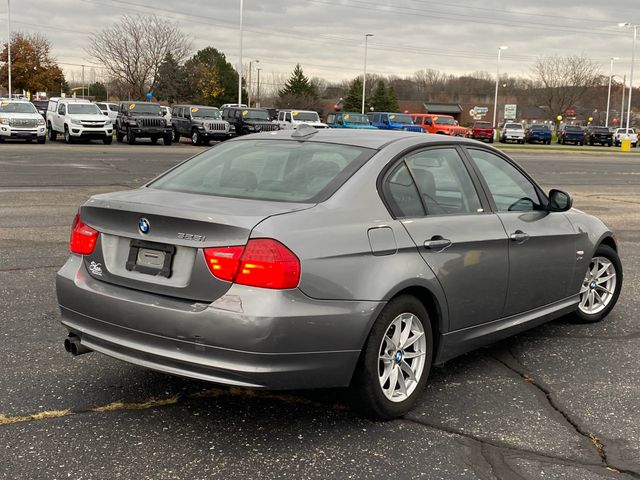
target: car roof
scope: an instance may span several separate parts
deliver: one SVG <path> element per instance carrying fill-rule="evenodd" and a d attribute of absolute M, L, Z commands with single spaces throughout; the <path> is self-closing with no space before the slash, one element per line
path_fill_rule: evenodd
<path fill-rule="evenodd" d="M 183 107 L 196 108 L 211 108 L 219 110 L 219 108 L 214 106 L 201 105 L 193 104 L 178 104 L 180 105 L 175 105 L 172 107 L 168 107 L 171 108 Z"/>
<path fill-rule="evenodd" d="M 120 105 L 125 104 L 146 104 L 151 105 L 162 106 L 159 104 L 154 102 L 138 101 L 120 101 L 119 103 Z"/>
<path fill-rule="evenodd" d="M 229 141 L 243 141 L 243 139 L 275 139 L 332 143 L 375 149 L 379 149 L 393 142 L 409 139 L 420 140 L 420 143 L 441 143 L 445 141 L 449 143 L 460 143 L 478 145 L 477 141 L 470 139 L 417 132 L 409 132 L 388 130 L 368 129 L 359 130 L 339 129 L 318 129 L 313 133 L 302 137 L 293 130 L 281 130 L 273 132 L 266 132 L 237 138 Z"/>

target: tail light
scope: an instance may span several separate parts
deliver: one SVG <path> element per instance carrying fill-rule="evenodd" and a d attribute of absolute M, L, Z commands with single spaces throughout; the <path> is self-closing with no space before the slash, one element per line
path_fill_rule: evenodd
<path fill-rule="evenodd" d="M 70 251 L 77 254 L 87 255 L 92 253 L 95 247 L 99 232 L 85 224 L 82 221 L 77 213 L 73 221 L 69 245 Z"/>
<path fill-rule="evenodd" d="M 275 289 L 287 289 L 294 288 L 298 285 L 300 277 L 300 261 L 284 244 L 272 239 L 250 239 L 246 246 L 240 246 L 205 248 L 204 253 L 207 264 L 212 274 L 219 279 L 244 285 Z"/>

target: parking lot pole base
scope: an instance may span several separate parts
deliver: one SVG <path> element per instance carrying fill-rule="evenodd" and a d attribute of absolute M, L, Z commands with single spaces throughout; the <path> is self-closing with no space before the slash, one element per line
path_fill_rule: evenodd
<path fill-rule="evenodd" d="M 624 152 L 630 152 L 631 150 L 631 143 L 630 139 L 623 139 L 621 142 L 621 151 Z"/>

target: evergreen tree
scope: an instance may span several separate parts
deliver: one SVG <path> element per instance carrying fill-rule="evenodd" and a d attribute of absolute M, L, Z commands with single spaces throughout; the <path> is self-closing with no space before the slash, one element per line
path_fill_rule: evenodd
<path fill-rule="evenodd" d="M 393 87 L 390 83 L 387 90 L 387 112 L 399 112 L 400 108 L 397 96 Z"/>
<path fill-rule="evenodd" d="M 170 51 L 165 57 L 163 63 L 159 66 L 158 79 L 154 95 L 157 99 L 173 103 L 181 99 L 181 94 L 184 89 L 184 74 L 183 70 Z"/>
<path fill-rule="evenodd" d="M 356 77 L 351 83 L 348 91 L 343 104 L 342 110 L 346 112 L 360 112 L 362 103 L 362 90 L 363 86 L 361 77 Z"/>
<path fill-rule="evenodd" d="M 315 99 L 318 97 L 317 90 L 314 84 L 305 76 L 300 64 L 296 64 L 292 74 L 282 90 L 279 91 L 279 97 L 296 96 L 307 96 Z"/>
<path fill-rule="evenodd" d="M 96 82 L 89 85 L 88 88 L 89 95 L 95 98 L 96 101 L 102 101 L 107 100 L 107 92 L 106 88 L 104 84 L 100 82 Z"/>
<path fill-rule="evenodd" d="M 383 80 L 381 78 L 377 83 L 375 88 L 374 93 L 371 99 L 371 103 L 375 111 L 382 112 L 396 111 L 389 108 L 389 104 L 388 91 Z"/>

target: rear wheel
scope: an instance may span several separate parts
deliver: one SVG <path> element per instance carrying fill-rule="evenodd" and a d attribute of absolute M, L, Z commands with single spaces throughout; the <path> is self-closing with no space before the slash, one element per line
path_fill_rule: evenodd
<path fill-rule="evenodd" d="M 136 142 L 136 138 L 134 133 L 132 132 L 130 127 L 127 127 L 127 135 L 126 133 L 128 143 L 131 145 L 135 144 Z"/>
<path fill-rule="evenodd" d="M 412 296 L 404 295 L 391 300 L 383 309 L 373 326 L 363 350 L 354 379 L 353 387 L 358 398 L 358 405 L 363 408 L 366 414 L 377 418 L 390 419 L 404 415 L 413 407 L 425 387 L 431 366 L 433 344 L 431 326 L 428 314 L 422 303 Z"/>
<path fill-rule="evenodd" d="M 173 141 L 177 143 L 180 139 L 180 135 L 176 128 L 174 126 L 173 133 Z"/>
<path fill-rule="evenodd" d="M 53 129 L 50 123 L 49 122 L 47 129 L 48 127 L 48 133 L 50 142 L 51 141 L 56 141 L 57 137 L 57 132 L 54 130 Z"/>
<path fill-rule="evenodd" d="M 584 323 L 598 322 L 607 316 L 616 304 L 621 290 L 623 275 L 622 266 L 617 252 L 607 245 L 599 245 L 591 260 L 580 290 L 580 302 L 576 311 L 572 316 L 578 321 Z"/>
<path fill-rule="evenodd" d="M 124 134 L 120 132 L 121 131 L 116 129 L 116 141 L 120 143 L 122 143 L 124 140 Z"/>

